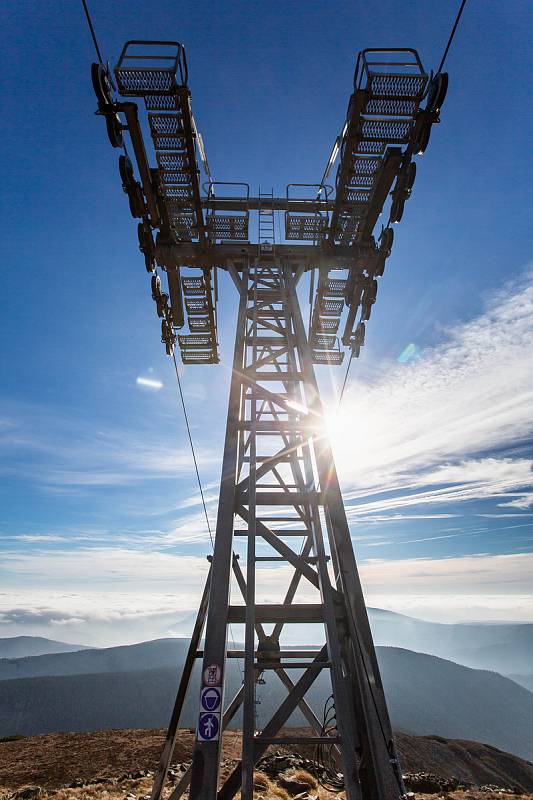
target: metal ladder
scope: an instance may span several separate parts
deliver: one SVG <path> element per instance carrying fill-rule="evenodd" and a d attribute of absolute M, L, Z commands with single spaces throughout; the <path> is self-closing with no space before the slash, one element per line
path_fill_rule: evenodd
<path fill-rule="evenodd" d="M 273 203 L 274 194 L 273 189 L 269 192 L 262 192 L 259 187 L 259 208 L 258 231 L 258 242 L 259 258 L 264 260 L 266 258 L 275 257 L 275 219 Z"/>

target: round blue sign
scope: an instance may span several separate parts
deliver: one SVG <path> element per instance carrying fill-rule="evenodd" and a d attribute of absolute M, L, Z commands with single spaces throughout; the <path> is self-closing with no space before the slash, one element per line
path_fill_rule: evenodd
<path fill-rule="evenodd" d="M 207 687 L 202 690 L 201 697 L 201 707 L 203 711 L 213 712 L 219 710 L 221 703 L 221 687 Z"/>
<path fill-rule="evenodd" d="M 198 728 L 198 735 L 201 740 L 208 741 L 217 740 L 219 736 L 220 720 L 218 714 L 208 713 L 201 713 L 199 717 Z"/>

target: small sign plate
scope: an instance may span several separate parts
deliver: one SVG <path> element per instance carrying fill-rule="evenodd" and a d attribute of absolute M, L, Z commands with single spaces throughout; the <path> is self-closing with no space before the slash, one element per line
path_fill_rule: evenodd
<path fill-rule="evenodd" d="M 200 713 L 205 712 L 220 712 L 222 697 L 222 691 L 221 687 L 204 687 L 201 692 L 200 705 Z"/>
<path fill-rule="evenodd" d="M 204 670 L 203 675 L 203 682 L 205 686 L 219 686 L 221 683 L 222 671 L 219 665 L 214 664 L 209 666 Z"/>
<path fill-rule="evenodd" d="M 220 715 L 216 713 L 200 713 L 198 723 L 198 739 L 201 741 L 216 741 L 219 739 L 220 731 Z"/>

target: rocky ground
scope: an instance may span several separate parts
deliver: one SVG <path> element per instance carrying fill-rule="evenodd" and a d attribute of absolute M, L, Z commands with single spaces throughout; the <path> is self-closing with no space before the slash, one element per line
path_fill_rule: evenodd
<path fill-rule="evenodd" d="M 149 800 L 154 771 L 163 741 L 163 730 L 116 730 L 77 734 L 53 734 L 0 742 L 0 800 Z M 523 762 L 511 772 L 507 771 L 507 782 L 500 780 L 498 784 L 476 785 L 460 776 L 469 770 L 463 751 L 468 743 L 454 742 L 463 759 L 454 775 L 449 763 L 437 774 L 420 770 L 406 774 L 407 789 L 423 800 L 492 800 L 509 798 L 533 800 L 533 765 Z M 329 791 L 319 785 L 313 773 L 313 764 L 308 758 L 312 752 L 295 753 L 279 747 L 270 751 L 259 764 L 255 776 L 255 800 L 342 800 L 344 793 L 337 791 Z M 181 731 L 175 751 L 169 786 L 164 796 L 168 798 L 188 767 L 194 735 L 190 730 Z M 224 778 L 232 769 L 238 757 L 240 741 L 239 733 L 230 732 L 224 735 L 221 773 Z M 416 768 L 415 739 L 422 738 L 422 749 L 430 747 L 431 737 L 408 737 L 401 749 L 411 749 L 405 760 Z M 502 767 L 495 755 L 500 752 L 490 748 L 492 759 L 487 775 L 501 774 Z M 447 741 L 435 739 L 437 744 Z"/>

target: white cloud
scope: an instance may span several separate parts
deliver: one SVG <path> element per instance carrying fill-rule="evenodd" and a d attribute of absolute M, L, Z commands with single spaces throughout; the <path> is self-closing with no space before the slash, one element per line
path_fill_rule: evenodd
<path fill-rule="evenodd" d="M 439 505 L 504 496 L 513 490 L 529 485 L 533 478 L 532 467 L 533 461 L 526 459 L 506 459 L 487 458 L 483 459 L 463 461 L 454 465 L 443 465 L 433 470 L 420 472 L 410 477 L 406 477 L 403 484 L 397 480 L 394 488 L 396 495 L 358 503 L 349 503 L 353 498 L 361 498 L 362 492 L 345 492 L 346 509 L 349 517 L 360 517 L 402 508 L 412 508 L 428 505 Z M 388 493 L 380 485 L 365 492 L 364 496 Z M 445 484 L 439 488 L 420 491 L 413 490 L 437 484 Z"/>
<path fill-rule="evenodd" d="M 166 582 L 170 581 L 180 592 L 197 586 L 200 578 L 208 571 L 207 559 L 196 556 L 179 555 L 156 551 L 137 550 L 112 546 L 56 550 L 34 550 L 30 552 L 14 551 L 2 553 L 4 573 L 15 573 L 33 581 L 60 581 L 62 586 L 75 586 L 83 582 L 97 582 L 101 584 L 118 582 L 125 583 L 142 581 L 144 588 L 150 583 Z"/>
<path fill-rule="evenodd" d="M 521 496 L 511 501 L 504 503 L 499 503 L 500 507 L 508 507 L 526 510 L 533 507 L 533 492 L 527 492 Z"/>
<path fill-rule="evenodd" d="M 361 576 L 366 599 L 369 605 L 382 607 L 438 621 L 506 620 L 529 621 L 533 620 L 533 552 L 495 555 L 481 554 L 441 559 L 406 559 L 391 561 L 377 559 L 361 564 Z"/>
<path fill-rule="evenodd" d="M 146 480 L 166 478 L 195 473 L 189 445 L 182 439 L 174 444 L 169 437 L 167 429 L 142 428 L 130 429 L 123 427 L 110 430 L 95 430 L 95 423 L 90 424 L 77 417 L 69 417 L 41 407 L 20 405 L 15 409 L 7 410 L 0 426 L 0 450 L 3 454 L 3 473 L 29 480 L 53 491 L 88 489 L 96 487 L 121 486 Z M 209 470 L 220 461 L 220 454 L 200 445 L 196 445 L 197 457 L 202 468 Z"/>
<path fill-rule="evenodd" d="M 145 554 L 115 548 L 75 553 L 63 552 L 7 558 L 6 568 L 18 577 L 18 589 L 0 594 L 0 621 L 6 635 L 28 634 L 49 636 L 83 644 L 111 645 L 170 635 L 188 635 L 193 625 L 208 566 L 206 559 L 170 554 Z M 442 559 L 370 559 L 360 563 L 361 578 L 367 604 L 441 621 L 455 621 L 503 619 L 528 620 L 533 619 L 533 554 L 488 555 L 482 554 Z M 291 567 L 262 566 L 258 571 L 258 602 L 277 602 L 282 598 L 292 575 Z M 317 602 L 317 591 L 304 579 L 295 601 Z M 232 602 L 243 603 L 239 591 L 233 586 Z M 62 576 L 62 591 L 56 590 L 58 576 Z M 29 588 L 21 590 L 24 580 Z M 233 634 L 239 638 L 238 625 Z"/>
<path fill-rule="evenodd" d="M 381 491 L 408 490 L 441 484 L 443 488 L 429 489 L 415 497 L 403 497 L 396 503 L 391 498 L 376 502 L 364 509 L 364 513 L 435 502 L 449 503 L 500 495 L 515 488 L 526 489 L 532 485 L 531 460 L 522 458 L 488 458 L 481 455 L 497 448 L 509 448 L 533 436 L 533 371 L 530 364 L 533 347 L 533 274 L 530 270 L 525 277 L 493 296 L 483 313 L 475 319 L 446 330 L 446 340 L 434 348 L 422 351 L 419 358 L 407 364 L 383 363 L 376 377 L 368 381 L 351 379 L 341 410 L 331 414 L 331 434 L 340 476 L 352 499 Z M 518 501 L 513 501 L 513 507 L 522 508 Z"/>

